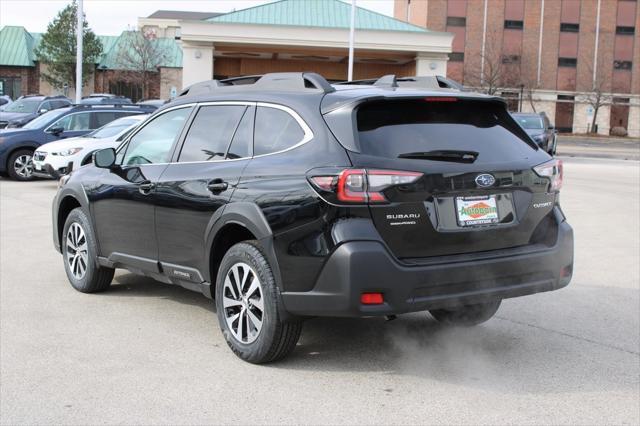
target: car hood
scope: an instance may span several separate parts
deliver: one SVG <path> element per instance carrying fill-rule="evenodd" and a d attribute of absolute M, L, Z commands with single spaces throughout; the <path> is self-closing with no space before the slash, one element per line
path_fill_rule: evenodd
<path fill-rule="evenodd" d="M 62 150 L 71 148 L 80 147 L 84 147 L 87 143 L 91 143 L 97 139 L 82 137 L 76 137 L 50 142 L 42 145 L 36 150 L 47 152 L 58 152 Z"/>
<path fill-rule="evenodd" d="M 36 116 L 37 115 L 32 113 L 12 112 L 6 112 L 2 111 L 4 112 L 0 112 L 0 121 L 11 121 L 23 119 Z"/>
<path fill-rule="evenodd" d="M 16 138 L 20 138 L 28 136 L 33 133 L 38 133 L 40 130 L 36 129 L 12 128 L 10 129 L 0 129 L 0 140 L 6 140 Z"/>

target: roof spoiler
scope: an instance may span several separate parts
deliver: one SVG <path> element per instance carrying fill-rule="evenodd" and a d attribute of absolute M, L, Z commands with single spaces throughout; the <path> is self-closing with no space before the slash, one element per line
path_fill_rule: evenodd
<path fill-rule="evenodd" d="M 335 90 L 324 77 L 316 73 L 308 72 L 297 73 L 291 72 L 285 73 L 270 73 L 262 75 L 243 76 L 221 80 L 210 80 L 196 83 L 184 89 L 179 96 L 191 96 L 211 93 L 225 87 L 233 86 L 238 89 L 257 90 L 282 90 L 293 91 L 318 90 L 324 93 L 329 93 Z"/>
<path fill-rule="evenodd" d="M 455 81 L 439 75 L 437 76 L 419 76 L 397 77 L 393 74 L 389 74 L 377 79 L 367 79 L 336 83 L 336 84 L 347 85 L 372 85 L 378 87 L 396 88 L 398 87 L 428 89 L 433 89 L 444 88 L 462 91 L 466 90 L 461 84 Z"/>

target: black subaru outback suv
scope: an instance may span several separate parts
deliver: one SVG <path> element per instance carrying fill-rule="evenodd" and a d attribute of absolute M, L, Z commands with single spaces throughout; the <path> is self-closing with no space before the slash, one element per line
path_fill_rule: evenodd
<path fill-rule="evenodd" d="M 563 165 L 538 147 L 508 113 L 502 99 L 455 90 L 442 79 L 384 77 L 373 84 L 331 84 L 313 73 L 287 73 L 196 84 L 157 112 L 127 138 L 119 148 L 97 151 L 93 164 L 78 169 L 62 180 L 53 207 L 53 238 L 72 286 L 83 293 L 107 290 L 118 267 L 197 291 L 215 300 L 219 324 L 231 349 L 244 360 L 258 364 L 280 359 L 293 350 L 301 332 L 302 319 L 314 316 L 385 316 L 427 310 L 440 322 L 469 325 L 485 322 L 497 311 L 502 299 L 558 289 L 570 283 L 573 261 L 573 233 L 558 204 Z"/>

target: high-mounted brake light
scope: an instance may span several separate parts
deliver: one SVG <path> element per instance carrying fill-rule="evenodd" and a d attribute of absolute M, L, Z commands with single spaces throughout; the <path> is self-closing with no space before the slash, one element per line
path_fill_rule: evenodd
<path fill-rule="evenodd" d="M 563 182 L 563 165 L 562 160 L 556 159 L 552 160 L 544 163 L 534 167 L 534 171 L 541 177 L 545 177 L 550 179 L 551 183 L 550 187 L 550 191 L 558 191 L 561 189 Z"/>
<path fill-rule="evenodd" d="M 424 98 L 425 101 L 434 102 L 456 102 L 458 99 L 454 97 L 443 97 L 435 96 L 433 97 L 428 97 Z"/>
<path fill-rule="evenodd" d="M 338 201 L 345 203 L 357 204 L 376 203 L 384 203 L 388 202 L 383 193 L 384 190 L 392 186 L 410 184 L 415 182 L 424 174 L 417 172 L 386 170 L 350 169 L 344 169 L 336 176 L 314 176 L 310 178 L 311 183 L 319 189 L 323 191 L 334 192 Z"/>

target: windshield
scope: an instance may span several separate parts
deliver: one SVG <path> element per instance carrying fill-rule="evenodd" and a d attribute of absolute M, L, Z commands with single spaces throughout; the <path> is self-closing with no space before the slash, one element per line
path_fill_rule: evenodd
<path fill-rule="evenodd" d="M 130 119 L 130 118 L 116 120 L 88 134 L 87 137 L 99 139 L 115 136 L 116 135 L 130 127 L 139 122 L 139 120 Z"/>
<path fill-rule="evenodd" d="M 40 100 L 30 99 L 22 99 L 18 100 L 5 108 L 4 111 L 7 112 L 30 113 L 36 112 L 39 104 L 40 104 Z"/>
<path fill-rule="evenodd" d="M 61 108 L 63 109 L 58 109 L 47 112 L 36 118 L 22 127 L 28 129 L 38 129 L 44 127 L 67 111 L 67 108 Z"/>
<path fill-rule="evenodd" d="M 521 126 L 526 129 L 543 129 L 543 123 L 541 118 L 537 116 L 517 116 L 513 116 Z"/>

